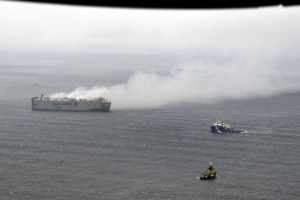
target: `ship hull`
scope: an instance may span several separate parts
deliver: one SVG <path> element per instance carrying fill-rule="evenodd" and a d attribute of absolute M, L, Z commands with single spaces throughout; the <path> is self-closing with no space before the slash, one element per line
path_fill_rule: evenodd
<path fill-rule="evenodd" d="M 211 132 L 214 133 L 241 133 L 244 131 L 240 130 L 235 130 L 226 128 L 222 126 L 211 126 Z"/>
<path fill-rule="evenodd" d="M 109 108 L 97 109 L 91 109 L 81 110 L 77 110 L 73 109 L 75 110 L 70 110 L 56 109 L 57 110 L 51 109 L 36 109 L 32 108 L 32 111 L 61 111 L 76 112 L 110 112 L 110 109 Z"/>

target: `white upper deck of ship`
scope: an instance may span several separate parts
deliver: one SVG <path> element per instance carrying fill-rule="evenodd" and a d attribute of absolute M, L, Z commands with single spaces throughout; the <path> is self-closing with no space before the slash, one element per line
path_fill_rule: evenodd
<path fill-rule="evenodd" d="M 214 126 L 222 126 L 227 128 L 231 128 L 230 124 L 226 123 L 225 122 L 218 119 L 217 122 L 214 123 Z"/>
<path fill-rule="evenodd" d="M 43 94 L 39 97 L 33 97 L 34 99 L 39 100 L 55 101 L 93 101 L 97 100 L 103 102 L 108 102 L 108 101 L 101 97 L 93 99 L 89 99 L 75 98 L 64 97 L 60 98 L 46 97 L 45 98 Z"/>

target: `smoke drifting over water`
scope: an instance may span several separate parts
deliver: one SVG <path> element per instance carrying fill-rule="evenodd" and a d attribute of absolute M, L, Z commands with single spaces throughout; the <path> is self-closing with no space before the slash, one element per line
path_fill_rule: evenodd
<path fill-rule="evenodd" d="M 136 72 L 125 83 L 114 85 L 107 87 L 96 86 L 91 88 L 80 87 L 69 93 L 63 92 L 51 95 L 51 97 L 61 97 L 65 95 L 70 98 L 95 98 L 100 96 L 112 101 L 112 110 L 124 109 L 147 108 L 157 108 L 163 105 L 174 103 L 191 102 L 208 103 L 231 99 L 241 99 L 270 96 L 271 95 L 300 90 L 300 82 L 298 76 L 294 76 L 281 72 L 275 72 L 266 68 L 256 69 L 251 71 L 246 68 L 241 68 L 230 70 L 225 70 L 214 68 L 214 71 L 208 71 L 205 69 L 190 69 L 186 68 L 181 71 L 173 70 L 167 75 L 162 75 L 155 73 Z"/>

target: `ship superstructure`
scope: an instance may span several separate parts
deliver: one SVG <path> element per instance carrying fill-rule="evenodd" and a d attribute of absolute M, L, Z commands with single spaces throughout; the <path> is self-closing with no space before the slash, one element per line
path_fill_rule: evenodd
<path fill-rule="evenodd" d="M 100 111 L 107 112 L 110 110 L 111 102 L 101 97 L 93 99 L 80 99 L 64 97 L 65 98 L 54 98 L 46 97 L 45 98 L 43 94 L 39 97 L 32 97 L 31 101 L 33 110 L 47 110 L 60 111 L 58 110 L 65 111 Z"/>

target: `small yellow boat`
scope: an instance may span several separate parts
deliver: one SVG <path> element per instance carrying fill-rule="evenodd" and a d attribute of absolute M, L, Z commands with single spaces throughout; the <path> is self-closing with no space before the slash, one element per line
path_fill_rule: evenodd
<path fill-rule="evenodd" d="M 217 177 L 216 176 L 217 173 L 213 166 L 213 163 L 211 162 L 209 162 L 209 166 L 205 172 L 204 171 L 200 177 L 200 181 L 201 180 L 213 179 Z"/>

